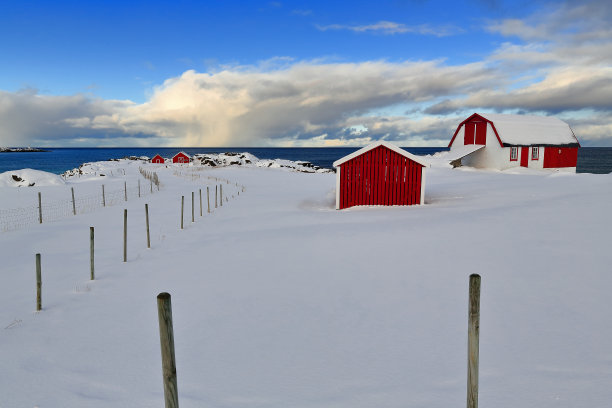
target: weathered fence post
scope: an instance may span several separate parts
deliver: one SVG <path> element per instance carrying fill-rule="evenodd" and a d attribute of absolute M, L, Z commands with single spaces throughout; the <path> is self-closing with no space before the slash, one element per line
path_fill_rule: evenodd
<path fill-rule="evenodd" d="M 217 208 L 217 201 L 218 201 L 217 197 L 218 185 L 216 185 L 215 188 L 215 208 Z"/>
<path fill-rule="evenodd" d="M 102 185 L 102 199 L 103 207 L 105 207 L 105 196 L 104 185 Z"/>
<path fill-rule="evenodd" d="M 157 295 L 158 318 L 159 322 L 160 340 L 162 363 L 162 369 L 164 389 L 165 408 L 178 408 L 178 398 L 177 379 L 174 344 L 173 325 L 172 319 L 171 294 L 164 292 Z"/>
<path fill-rule="evenodd" d="M 223 199 L 222 188 L 222 184 L 220 184 L 220 195 L 219 193 L 220 199 L 220 206 L 223 206 Z"/>
<path fill-rule="evenodd" d="M 181 205 L 181 229 L 185 228 L 184 227 L 184 222 L 183 224 L 184 216 L 184 196 L 182 196 Z"/>
<path fill-rule="evenodd" d="M 202 216 L 202 192 L 200 187 L 199 192 L 199 202 L 200 212 L 200 216 Z"/>
<path fill-rule="evenodd" d="M 191 204 L 191 208 L 192 212 L 191 210 L 192 216 L 192 224 L 195 221 L 194 216 L 194 194 L 196 193 L 192 192 L 191 199 L 192 197 Z"/>
<path fill-rule="evenodd" d="M 39 223 L 43 224 L 41 223 L 43 222 L 42 215 L 42 207 L 41 192 L 38 192 L 38 196 L 39 210 Z"/>
<path fill-rule="evenodd" d="M 210 199 L 209 188 L 207 185 L 207 212 L 210 213 Z"/>
<path fill-rule="evenodd" d="M 127 193 L 127 183 L 128 182 L 124 181 L 124 197 L 126 202 L 128 200 Z"/>
<path fill-rule="evenodd" d="M 39 311 L 42 309 L 42 299 L 41 301 L 42 293 L 42 288 L 41 265 L 41 257 L 40 253 L 37 253 L 35 257 L 36 259 L 36 271 L 37 289 L 36 306 L 36 310 Z"/>
<path fill-rule="evenodd" d="M 149 219 L 148 204 L 145 204 L 146 223 L 146 227 L 147 243 L 147 248 L 150 248 L 150 236 L 149 223 Z"/>
<path fill-rule="evenodd" d="M 90 280 L 94 280 L 95 279 L 94 260 L 94 226 L 90 227 Z"/>
<path fill-rule="evenodd" d="M 141 195 L 140 182 L 140 179 L 138 179 L 138 196 L 140 199 Z"/>
<path fill-rule="evenodd" d="M 71 187 L 72 202 L 73 210 L 73 215 L 76 215 L 75 197 L 74 194 L 74 187 Z"/>
<path fill-rule="evenodd" d="M 123 262 L 127 262 L 127 209 L 124 209 L 124 235 Z"/>
<path fill-rule="evenodd" d="M 481 277 L 477 274 L 471 274 L 469 281 L 469 301 L 468 344 L 468 362 L 467 397 L 467 408 L 478 408 L 478 387 L 479 365 L 479 332 L 480 310 L 480 295 Z"/>

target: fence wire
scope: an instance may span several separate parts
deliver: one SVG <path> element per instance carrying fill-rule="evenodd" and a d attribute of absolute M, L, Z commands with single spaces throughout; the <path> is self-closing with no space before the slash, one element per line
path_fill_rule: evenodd
<path fill-rule="evenodd" d="M 77 215 L 93 212 L 103 207 L 117 205 L 133 199 L 150 195 L 158 191 L 160 184 L 156 173 L 142 170 L 141 173 L 149 182 L 142 183 L 117 189 L 104 189 L 104 197 L 101 186 L 99 193 L 83 196 L 79 196 L 77 188 L 73 186 L 75 193 L 74 207 L 72 198 L 48 202 L 42 196 L 42 223 L 60 220 L 74 215 L 75 208 Z M 17 230 L 40 222 L 40 215 L 38 203 L 32 206 L 12 209 L 0 209 L 0 231 L 4 232 Z"/>

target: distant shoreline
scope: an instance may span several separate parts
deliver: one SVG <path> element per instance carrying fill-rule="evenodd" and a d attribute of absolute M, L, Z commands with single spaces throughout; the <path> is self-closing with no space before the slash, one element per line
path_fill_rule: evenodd
<path fill-rule="evenodd" d="M 28 148 L 4 148 L 0 147 L 0 153 L 9 153 L 30 152 L 47 152 L 50 150 L 43 150 L 45 149 L 26 147 Z"/>

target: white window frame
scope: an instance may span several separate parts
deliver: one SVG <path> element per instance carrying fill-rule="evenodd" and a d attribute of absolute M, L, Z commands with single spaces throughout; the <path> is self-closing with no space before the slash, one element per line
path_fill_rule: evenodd
<path fill-rule="evenodd" d="M 532 145 L 531 152 L 531 160 L 539 160 L 539 147 L 535 146 L 534 148 Z"/>
<path fill-rule="evenodd" d="M 511 147 L 510 156 L 510 161 L 518 161 L 518 147 Z"/>

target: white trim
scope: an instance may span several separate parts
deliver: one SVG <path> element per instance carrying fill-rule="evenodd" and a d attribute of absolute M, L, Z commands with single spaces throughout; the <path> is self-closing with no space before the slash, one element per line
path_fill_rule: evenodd
<path fill-rule="evenodd" d="M 341 175 L 340 177 L 341 168 L 339 167 L 336 172 L 336 209 L 339 210 L 340 208 L 340 185 Z"/>
<path fill-rule="evenodd" d="M 380 146 L 384 146 L 397 153 L 425 167 L 429 167 L 429 163 L 424 160 L 424 159 L 414 155 L 392 144 L 385 141 L 378 141 L 356 151 L 334 162 L 332 166 L 337 167 L 346 162 L 356 157 L 361 155 L 366 152 Z"/>
<path fill-rule="evenodd" d="M 420 201 L 420 205 L 424 205 L 425 187 L 425 175 L 426 173 L 425 168 L 424 166 L 421 170 L 421 190 Z"/>

